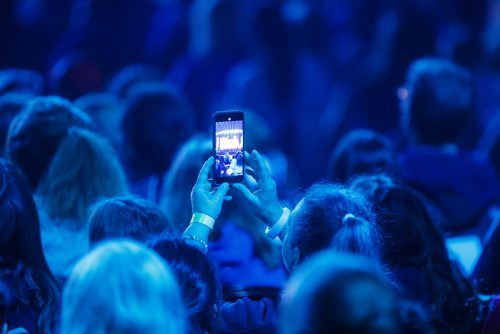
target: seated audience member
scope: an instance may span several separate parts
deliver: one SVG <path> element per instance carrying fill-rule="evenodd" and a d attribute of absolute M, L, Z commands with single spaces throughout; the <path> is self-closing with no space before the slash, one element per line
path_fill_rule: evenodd
<path fill-rule="evenodd" d="M 218 313 L 220 309 L 220 285 L 217 278 L 214 266 L 206 255 L 196 247 L 193 246 L 181 239 L 159 239 L 152 244 L 152 248 L 167 262 L 178 282 L 189 322 L 187 332 L 192 334 L 203 333 L 218 333 Z"/>
<path fill-rule="evenodd" d="M 121 146 L 122 136 L 120 129 L 120 125 L 123 114 L 123 102 L 113 95 L 108 93 L 95 93 L 85 95 L 74 101 L 74 105 L 89 115 L 95 124 L 96 132 L 108 139 L 117 151 Z"/>
<path fill-rule="evenodd" d="M 42 74 L 32 70 L 12 68 L 0 70 L 0 96 L 9 93 L 21 93 L 36 96 L 43 94 L 45 87 L 45 81 Z"/>
<path fill-rule="evenodd" d="M 76 126 L 86 128 L 91 127 L 91 120 L 86 114 L 77 109 L 67 100 L 53 96 L 35 98 L 27 103 L 21 112 L 13 120 L 10 126 L 6 144 L 6 156 L 14 165 L 20 169 L 27 179 L 31 188 L 32 192 L 36 192 L 40 180 L 46 173 L 49 165 L 60 143 L 67 135 L 69 128 Z"/>
<path fill-rule="evenodd" d="M 475 324 L 475 320 L 478 315 L 478 300 L 475 293 L 470 284 L 454 263 L 449 260 L 444 240 L 419 195 L 407 186 L 384 175 L 380 174 L 371 176 L 361 176 L 353 181 L 352 187 L 363 193 L 372 201 L 377 213 L 377 224 L 382 236 L 382 262 L 392 272 L 395 280 L 399 285 L 406 297 L 420 302 L 428 306 L 430 316 L 438 333 L 468 333 Z"/>
<path fill-rule="evenodd" d="M 86 225 L 89 207 L 100 199 L 123 195 L 127 194 L 126 179 L 118 159 L 111 146 L 102 138 L 90 131 L 78 128 L 71 128 L 61 142 L 50 163 L 45 174 L 38 184 L 36 195 L 40 210 L 46 216 L 42 220 L 42 238 L 44 247 L 50 267 L 56 275 L 64 277 L 68 275 L 72 267 L 88 250 L 88 233 Z"/>
<path fill-rule="evenodd" d="M 185 333 L 185 317 L 179 287 L 174 276 L 166 263 L 156 254 L 144 246 L 128 241 L 106 242 L 95 249 L 79 262 L 72 272 L 64 288 L 62 304 L 61 329 L 62 334 L 85 334 L 89 333 L 102 334 L 118 334 L 127 333 L 131 334 L 148 333 L 157 334 L 176 333 Z"/>
<path fill-rule="evenodd" d="M 11 164 L 4 160 L 0 160 L 0 234 L 0 284 L 4 289 L 4 298 L 0 302 L 1 306 L 0 319 L 3 332 L 25 329 L 29 333 L 54 333 L 55 317 L 58 311 L 60 294 L 58 283 L 54 278 L 47 264 L 41 244 L 39 219 L 36 207 L 27 182 Z"/>
<path fill-rule="evenodd" d="M 466 70 L 445 60 L 425 58 L 414 61 L 408 70 L 402 102 L 402 123 L 409 142 L 408 148 L 399 155 L 398 163 L 401 178 L 416 190 L 420 191 L 442 212 L 443 220 L 440 224 L 446 231 L 455 232 L 476 226 L 489 207 L 495 200 L 497 192 L 497 179 L 490 161 L 485 157 L 477 152 L 466 151 L 463 147 L 476 145 L 463 145 L 464 140 L 472 137 L 477 116 L 474 106 L 475 96 L 475 89 L 472 77 Z"/>
<path fill-rule="evenodd" d="M 327 178 L 332 181 L 345 183 L 355 176 L 365 174 L 372 174 L 378 172 L 386 172 L 391 174 L 395 174 L 397 168 L 395 152 L 392 143 L 383 135 L 371 130 L 365 129 L 357 129 L 350 132 L 341 139 L 331 154 L 327 172 Z"/>
<path fill-rule="evenodd" d="M 239 290 L 250 287 L 264 287 L 281 288 L 286 278 L 280 255 L 279 247 L 264 235 L 262 225 L 239 199 L 237 194 L 233 194 L 231 205 L 215 227 L 215 231 L 211 235 L 211 245 L 209 257 L 213 260 L 217 268 L 224 290 L 225 298 L 237 285 Z M 211 141 L 203 135 L 196 135 L 183 145 L 176 155 L 166 176 L 162 207 L 174 223 L 180 235 L 186 228 L 191 216 L 191 204 L 189 195 L 196 180 L 199 171 L 204 162 L 211 154 Z"/>
<path fill-rule="evenodd" d="M 115 197 L 106 199 L 100 201 L 92 207 L 89 219 L 87 224 L 88 230 L 89 243 L 91 247 L 100 242 L 107 239 L 120 238 L 129 238 L 146 244 L 162 235 L 171 236 L 174 229 L 168 218 L 161 210 L 151 203 L 141 198 L 127 197 Z"/>
<path fill-rule="evenodd" d="M 312 334 L 319 333 L 372 334 L 433 333 L 430 325 L 424 316 L 415 309 L 412 317 L 408 317 L 411 308 L 403 303 L 394 285 L 385 277 L 377 263 L 361 256 L 330 251 L 323 251 L 314 255 L 303 263 L 292 276 L 286 285 L 283 293 L 280 316 L 280 333 L 285 334 L 308 333 Z"/>
<path fill-rule="evenodd" d="M 193 123 L 191 111 L 185 98 L 173 87 L 160 82 L 146 82 L 134 86 L 127 103 L 121 125 L 123 137 L 121 156 L 127 175 L 132 194 L 141 196 L 155 203 L 159 202 L 160 191 L 163 187 L 163 176 L 169 167 L 176 151 L 180 145 L 192 135 Z"/>
<path fill-rule="evenodd" d="M 332 248 L 341 251 L 358 253 L 378 259 L 379 255 L 379 236 L 374 224 L 375 218 L 370 209 L 367 201 L 359 193 L 340 185 L 328 184 L 316 184 L 309 189 L 291 213 L 289 209 L 282 207 L 277 196 L 276 184 L 269 174 L 269 170 L 262 156 L 255 149 L 252 154 L 244 153 L 248 169 L 247 173 L 254 176 L 257 182 L 249 189 L 246 185 L 237 183 L 231 186 L 236 189 L 246 198 L 248 204 L 253 211 L 268 227 L 266 234 L 273 239 L 279 236 L 283 241 L 282 251 L 284 263 L 290 272 L 301 262 L 313 254 L 323 249 Z M 219 217 L 223 203 L 230 185 L 224 182 L 216 191 L 210 191 L 211 187 L 208 177 L 214 161 L 211 156 L 205 163 L 201 170 L 197 181 L 193 188 L 191 197 L 193 214 L 192 222 L 183 235 L 193 235 L 200 241 L 200 245 L 204 246 L 213 227 L 213 220 Z"/>

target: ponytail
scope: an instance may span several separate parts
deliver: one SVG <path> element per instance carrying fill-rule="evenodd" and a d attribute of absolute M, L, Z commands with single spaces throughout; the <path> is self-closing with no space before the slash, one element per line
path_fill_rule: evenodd
<path fill-rule="evenodd" d="M 377 259 L 380 257 L 379 250 L 380 237 L 374 225 L 369 223 L 366 219 L 354 215 L 350 213 L 346 213 L 342 219 L 341 225 L 336 234 L 333 235 L 331 242 L 331 247 L 336 250 L 353 253 L 360 254 Z"/>

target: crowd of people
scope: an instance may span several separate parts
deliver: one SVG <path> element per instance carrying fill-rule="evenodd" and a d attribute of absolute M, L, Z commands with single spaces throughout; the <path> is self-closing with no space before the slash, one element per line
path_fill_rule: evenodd
<path fill-rule="evenodd" d="M 1 3 L 0 42 L 8 52 L 0 53 L 0 328 L 2 334 L 165 333 L 341 333 L 364 334 L 500 333 L 500 109 L 497 92 L 500 37 L 497 28 L 498 0 L 439 2 L 398 1 L 212 0 L 164 1 L 10 0 Z M 245 111 L 245 148 L 224 156 L 214 155 L 211 128 L 211 113 L 223 109 Z M 448 241 L 461 237 L 474 238 L 480 244 L 477 258 L 468 266 Z M 214 184 L 213 177 L 218 164 L 244 166 L 244 182 Z"/>

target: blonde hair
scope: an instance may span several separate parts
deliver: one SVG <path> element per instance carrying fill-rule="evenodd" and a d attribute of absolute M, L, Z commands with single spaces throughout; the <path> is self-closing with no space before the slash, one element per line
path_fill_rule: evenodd
<path fill-rule="evenodd" d="M 125 175 L 118 159 L 110 144 L 103 138 L 87 130 L 79 128 L 71 128 L 65 138 L 59 146 L 50 164 L 46 174 L 39 184 L 37 190 L 43 208 L 51 219 L 77 219 L 82 225 L 86 218 L 87 210 L 91 204 L 102 198 L 124 195 L 127 191 Z"/>
<path fill-rule="evenodd" d="M 185 333 L 185 315 L 178 285 L 167 264 L 151 250 L 132 241 L 120 240 L 103 243 L 79 262 L 74 269 L 64 289 L 62 305 L 62 319 L 61 334 L 103 334 L 124 333 L 131 334 L 148 333 L 152 334 Z"/>

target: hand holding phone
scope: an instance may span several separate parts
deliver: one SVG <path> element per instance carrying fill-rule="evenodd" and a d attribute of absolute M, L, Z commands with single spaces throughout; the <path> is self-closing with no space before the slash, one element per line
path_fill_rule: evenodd
<path fill-rule="evenodd" d="M 213 153 L 214 161 L 213 176 L 214 184 L 219 185 L 225 183 L 237 183 L 243 181 L 245 164 L 244 151 L 244 113 L 241 111 L 222 111 L 216 112 L 213 116 Z"/>

